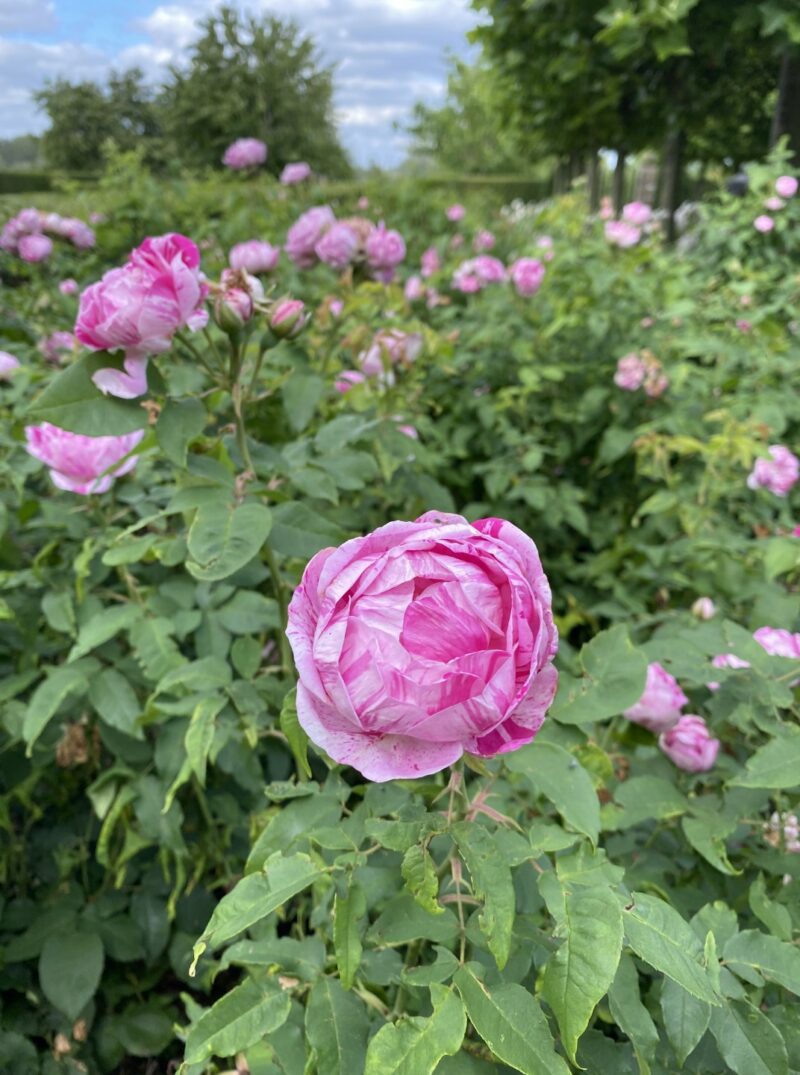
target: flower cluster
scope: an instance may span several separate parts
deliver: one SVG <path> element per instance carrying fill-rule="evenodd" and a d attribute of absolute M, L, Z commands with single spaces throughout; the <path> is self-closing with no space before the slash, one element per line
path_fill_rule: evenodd
<path fill-rule="evenodd" d="M 320 261 L 340 271 L 355 265 L 363 265 L 373 278 L 388 283 L 394 278 L 396 267 L 405 259 L 406 247 L 403 238 L 397 231 L 387 229 L 383 222 L 376 226 L 364 217 L 352 217 L 338 221 L 329 206 L 316 206 L 303 213 L 288 230 L 285 247 L 286 253 L 298 268 L 311 268 Z"/>
<path fill-rule="evenodd" d="M 254 138 L 243 138 L 235 141 L 227 147 L 222 159 L 223 164 L 233 170 L 241 170 L 258 167 L 266 161 L 268 152 L 267 145 L 261 140 Z"/>
<path fill-rule="evenodd" d="M 660 663 L 654 662 L 648 665 L 645 689 L 638 703 L 624 711 L 624 716 L 659 736 L 659 747 L 676 766 L 688 772 L 702 772 L 710 770 L 715 763 L 720 744 L 719 740 L 713 738 L 703 718 L 694 714 L 682 714 L 682 708 L 688 704 L 688 699 L 673 676 Z"/>
<path fill-rule="evenodd" d="M 784 445 L 773 445 L 768 448 L 769 458 L 758 458 L 747 480 L 748 487 L 752 489 L 765 488 L 778 497 L 785 497 L 800 478 L 800 460 Z"/>
<path fill-rule="evenodd" d="M 17 255 L 29 263 L 39 262 L 47 259 L 53 251 L 53 244 L 50 235 L 66 240 L 79 249 L 89 249 L 95 245 L 95 233 L 85 222 L 77 218 L 63 217 L 57 213 L 46 213 L 34 208 L 27 208 L 22 210 L 14 217 L 7 221 L 0 232 L 0 249 Z"/>
<path fill-rule="evenodd" d="M 490 255 L 480 255 L 462 262 L 453 273 L 452 284 L 453 289 L 469 294 L 477 292 L 491 284 L 504 282 L 507 277 L 505 266 L 499 259 Z"/>
<path fill-rule="evenodd" d="M 646 395 L 654 398 L 663 394 L 669 386 L 669 379 L 663 371 L 661 363 L 649 349 L 629 353 L 619 358 L 613 382 L 621 389 L 632 392 L 643 388 Z"/>

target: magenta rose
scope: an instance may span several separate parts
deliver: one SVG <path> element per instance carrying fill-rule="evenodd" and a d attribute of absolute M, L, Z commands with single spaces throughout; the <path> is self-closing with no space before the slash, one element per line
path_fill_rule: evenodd
<path fill-rule="evenodd" d="M 704 720 L 699 715 L 683 715 L 674 726 L 659 736 L 659 746 L 666 756 L 678 767 L 685 771 L 695 773 L 708 771 L 714 766 L 720 746 L 720 741 L 712 736 Z"/>
<path fill-rule="evenodd" d="M 557 673 L 552 662 L 559 642 L 552 618 L 550 589 L 534 543 L 513 525 L 496 517 L 471 523 L 455 514 L 429 512 L 413 522 L 392 522 L 367 535 L 319 552 L 309 563 L 290 604 L 287 632 L 299 670 L 297 704 L 299 721 L 312 740 L 339 763 L 351 765 L 369 779 L 378 781 L 426 776 L 454 763 L 465 751 L 484 756 L 511 751 L 533 740 L 557 689 Z"/>
<path fill-rule="evenodd" d="M 541 286 L 545 273 L 544 265 L 540 260 L 524 257 L 516 260 L 509 268 L 509 274 L 512 282 L 518 294 L 522 297 L 529 297 L 535 294 Z"/>
<path fill-rule="evenodd" d="M 317 206 L 310 209 L 301 215 L 290 228 L 287 234 L 285 249 L 291 261 L 299 268 L 311 268 L 317 261 L 316 246 L 325 233 L 335 222 L 335 215 L 329 206 Z"/>
<path fill-rule="evenodd" d="M 111 487 L 114 478 L 130 472 L 136 465 L 138 458 L 135 454 L 117 466 L 140 442 L 144 436 L 144 430 L 118 436 L 91 437 L 66 431 L 48 423 L 25 428 L 27 452 L 49 468 L 52 481 L 60 489 L 86 495 L 105 492 Z"/>
<path fill-rule="evenodd" d="M 681 709 L 689 701 L 673 676 L 656 661 L 648 665 L 645 690 L 637 703 L 624 711 L 624 717 L 643 726 L 654 733 L 660 733 L 674 726 L 681 716 Z"/>

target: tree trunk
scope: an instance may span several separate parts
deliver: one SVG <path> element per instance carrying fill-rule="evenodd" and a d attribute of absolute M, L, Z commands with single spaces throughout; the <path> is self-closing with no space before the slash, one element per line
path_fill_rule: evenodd
<path fill-rule="evenodd" d="M 600 189 L 600 161 L 598 152 L 594 149 L 589 156 L 588 183 L 589 203 L 590 213 L 596 213 L 599 211 L 601 194 Z"/>
<path fill-rule="evenodd" d="M 673 129 L 666 137 L 663 154 L 662 180 L 661 187 L 661 207 L 667 210 L 667 241 L 673 243 L 677 236 L 675 217 L 675 213 L 680 202 L 681 172 L 682 167 L 683 133 L 680 129 Z"/>
<path fill-rule="evenodd" d="M 771 127 L 770 144 L 774 145 L 782 136 L 788 136 L 788 144 L 795 164 L 800 164 L 800 49 L 789 46 L 784 50 L 781 60 L 777 101 Z"/>
<path fill-rule="evenodd" d="M 614 172 L 613 181 L 613 188 L 612 192 L 615 216 L 620 217 L 625 200 L 625 173 L 626 153 L 625 149 L 621 148 L 617 150 L 617 161 Z"/>

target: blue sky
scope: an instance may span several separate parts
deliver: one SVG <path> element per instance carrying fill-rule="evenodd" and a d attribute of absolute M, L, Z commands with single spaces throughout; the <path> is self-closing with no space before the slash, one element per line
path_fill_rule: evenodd
<path fill-rule="evenodd" d="M 396 165 L 404 155 L 405 138 L 393 126 L 406 118 L 415 99 L 434 104 L 441 100 L 446 74 L 445 51 L 466 55 L 471 51 L 464 35 L 478 21 L 467 0 L 239 0 L 237 6 L 253 11 L 293 16 L 315 37 L 326 60 L 337 64 L 337 114 L 343 139 L 358 164 Z M 30 93 L 52 77 L 102 79 L 111 67 L 141 66 L 154 82 L 169 62 L 177 62 L 192 39 L 196 20 L 220 5 L 214 0 L 55 0 L 0 0 L 0 138 L 42 130 L 47 122 L 31 102 Z"/>

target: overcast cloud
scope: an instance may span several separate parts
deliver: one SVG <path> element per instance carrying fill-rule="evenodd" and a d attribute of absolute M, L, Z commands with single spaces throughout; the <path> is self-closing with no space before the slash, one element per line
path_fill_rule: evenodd
<path fill-rule="evenodd" d="M 246 10 L 293 16 L 315 37 L 325 60 L 336 64 L 336 106 L 342 137 L 357 163 L 390 166 L 404 158 L 405 138 L 393 125 L 404 120 L 416 99 L 435 104 L 441 100 L 446 74 L 446 50 L 463 56 L 471 51 L 464 35 L 478 21 L 467 0 L 246 0 L 238 5 Z M 141 66 L 151 80 L 157 80 L 170 62 L 177 62 L 196 34 L 196 20 L 220 5 L 212 0 L 158 4 L 148 0 L 107 0 L 100 9 L 96 0 L 0 0 L 0 138 L 43 130 L 47 119 L 35 110 L 30 94 L 51 77 L 102 79 L 111 67 Z"/>

